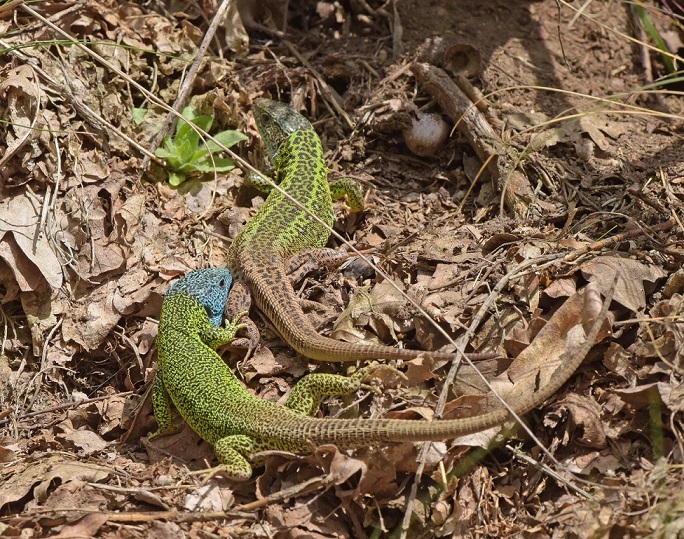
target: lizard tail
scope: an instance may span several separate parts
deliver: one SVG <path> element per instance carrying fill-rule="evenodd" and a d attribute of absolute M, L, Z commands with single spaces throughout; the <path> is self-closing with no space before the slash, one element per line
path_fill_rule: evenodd
<path fill-rule="evenodd" d="M 285 273 L 280 267 L 273 266 L 269 269 L 273 273 L 281 273 L 267 283 L 255 272 L 247 276 L 255 303 L 273 323 L 286 341 L 299 353 L 314 360 L 332 362 L 349 362 L 376 359 L 386 359 L 409 360 L 421 357 L 434 360 L 454 361 L 455 353 L 433 352 L 398 348 L 382 345 L 347 343 L 320 335 L 313 326 L 301 308 Z M 467 354 L 471 360 L 489 359 L 498 355 L 490 353 Z"/>
<path fill-rule="evenodd" d="M 420 420 L 382 419 L 336 419 L 304 418 L 295 414 L 281 424 L 283 437 L 292 436 L 319 444 L 331 443 L 343 447 L 355 447 L 369 445 L 378 442 L 400 442 L 439 441 L 482 431 L 496 426 L 511 418 L 511 413 L 508 408 L 503 407 L 488 413 L 459 419 L 427 421 Z M 539 390 L 526 392 L 523 396 L 515 395 L 510 398 L 510 408 L 519 417 L 541 404 L 557 391 L 573 374 L 579 367 L 596 341 L 607 317 L 608 309 L 615 285 L 611 290 L 586 335 L 582 344 L 574 350 L 568 351 L 560 361 L 560 365 Z M 594 296 L 598 293 L 591 292 Z"/>

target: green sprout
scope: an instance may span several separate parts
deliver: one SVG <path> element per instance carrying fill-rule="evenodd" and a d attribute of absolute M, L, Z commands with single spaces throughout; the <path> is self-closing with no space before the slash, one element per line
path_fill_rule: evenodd
<path fill-rule="evenodd" d="M 192 107 L 186 107 L 182 113 L 184 120 L 179 120 L 174 137 L 164 136 L 163 145 L 154 152 L 156 156 L 165 160 L 169 168 L 169 183 L 175 187 L 184 182 L 188 174 L 195 173 L 226 172 L 235 168 L 235 164 L 231 159 L 218 157 L 214 155 L 223 150 L 214 142 L 201 140 L 198 132 L 192 127 L 191 123 L 207 132 L 209 131 L 213 123 L 213 117 L 206 115 L 198 115 Z M 248 138 L 239 131 L 227 130 L 213 135 L 214 139 L 228 148 Z"/>

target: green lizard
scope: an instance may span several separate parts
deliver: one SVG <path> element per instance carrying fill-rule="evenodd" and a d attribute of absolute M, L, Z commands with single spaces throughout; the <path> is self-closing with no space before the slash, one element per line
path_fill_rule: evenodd
<path fill-rule="evenodd" d="M 220 465 L 210 471 L 210 476 L 220 471 L 237 480 L 247 480 L 252 473 L 249 455 L 264 450 L 281 450 L 298 453 L 310 453 L 312 445 L 334 444 L 340 447 L 357 447 L 386 442 L 439 441 L 497 426 L 511 417 L 505 408 L 487 414 L 461 419 L 432 421 L 388 419 L 322 419 L 313 417 L 323 396 L 352 394 L 360 388 L 364 379 L 380 366 L 367 366 L 350 377 L 328 374 L 310 374 L 297 383 L 284 405 L 257 398 L 247 391 L 215 350 L 219 346 L 230 343 L 240 328 L 239 317 L 230 321 L 223 328 L 214 324 L 217 305 L 224 305 L 232 277 L 226 268 L 192 271 L 172 286 L 164 299 L 159 324 L 157 341 L 159 364 L 153 387 L 153 403 L 158 429 L 149 439 L 175 432 L 170 411 L 173 404 L 193 430 L 213 446 Z M 543 402 L 567 380 L 577 368 L 595 341 L 611 300 L 606 300 L 584 343 L 575 355 L 566 359 L 552 376 L 548 385 L 535 392 L 520 396 L 511 405 L 516 414 L 521 415 Z"/>
<path fill-rule="evenodd" d="M 299 207 L 266 181 L 252 178 L 249 182 L 269 195 L 259 211 L 242 229 L 231 245 L 228 254 L 228 266 L 237 282 L 231 297 L 230 313 L 249 309 L 249 292 L 260 310 L 265 313 L 286 340 L 295 350 L 312 359 L 338 362 L 368 359 L 411 359 L 421 356 L 434 359 L 454 360 L 453 354 L 401 349 L 379 345 L 343 343 L 320 335 L 311 324 L 299 305 L 288 276 L 291 271 L 309 266 L 338 266 L 348 255 L 324 247 L 329 237 L 329 229 L 310 216 L 315 215 L 329 227 L 334 223 L 332 200 L 347 197 L 352 211 L 361 211 L 364 206 L 363 194 L 356 183 L 347 178 L 329 183 L 320 139 L 308 120 L 285 104 L 269 100 L 259 100 L 254 105 L 255 120 L 276 173 L 275 182 L 288 194 L 302 204 L 305 209 Z M 469 357 L 493 357 L 486 354 L 474 354 Z"/>

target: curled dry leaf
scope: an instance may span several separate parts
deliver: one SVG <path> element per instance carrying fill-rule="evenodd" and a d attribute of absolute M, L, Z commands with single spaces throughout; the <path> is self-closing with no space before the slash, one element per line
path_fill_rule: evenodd
<path fill-rule="evenodd" d="M 569 393 L 564 399 L 554 405 L 554 409 L 561 413 L 566 411 L 570 419 L 570 423 L 563 437 L 563 443 L 568 444 L 570 440 L 571 436 L 577 440 L 577 442 L 589 447 L 600 449 L 606 448 L 607 438 L 601 418 L 601 407 L 597 404 L 595 400 L 578 395 Z M 551 423 L 551 418 L 547 416 L 544 421 L 545 426 L 557 426 Z"/>
<path fill-rule="evenodd" d="M 69 432 L 56 436 L 57 440 L 62 442 L 67 446 L 77 450 L 80 455 L 86 456 L 103 450 L 107 447 L 107 443 L 101 437 L 91 430 L 86 429 L 82 429 Z"/>
<path fill-rule="evenodd" d="M 393 342 L 398 340 L 396 333 L 397 323 L 395 319 L 406 304 L 405 299 L 388 282 L 382 282 L 373 287 L 370 292 L 360 291 L 349 301 L 349 305 L 339 317 L 335 324 L 331 333 L 331 338 L 352 342 L 358 342 L 363 341 L 376 344 L 383 342 Z M 380 340 L 369 331 L 362 328 L 367 325 L 373 328 L 376 334 L 380 336 Z"/>
<path fill-rule="evenodd" d="M 227 511 L 234 503 L 234 497 L 231 489 L 221 488 L 213 481 L 208 484 L 201 487 L 194 492 L 188 494 L 185 499 L 184 508 L 189 511 L 201 511 L 205 512 L 214 511 Z"/>
<path fill-rule="evenodd" d="M 63 281 L 62 265 L 44 231 L 40 229 L 41 202 L 32 197 L 20 195 L 0 201 L 0 255 L 12 269 L 21 291 L 33 291 L 47 288 L 46 284 L 54 289 L 61 288 Z"/>
<path fill-rule="evenodd" d="M 89 513 L 63 526 L 59 534 L 51 537 L 58 538 L 69 539 L 81 537 L 96 537 L 99 530 L 109 518 L 106 513 Z"/>
<path fill-rule="evenodd" d="M 28 65 L 21 65 L 4 73 L 0 82 L 0 99 L 3 103 L 3 107 L 7 112 L 3 119 L 11 126 L 6 135 L 7 146 L 0 160 L 0 169 L 14 155 L 15 155 L 30 138 L 33 132 L 32 127 L 38 114 L 41 92 L 32 68 Z"/>
<path fill-rule="evenodd" d="M 573 353 L 584 341 L 585 327 L 591 327 L 601 309 L 602 301 L 596 285 L 590 283 L 586 288 L 572 296 L 557 310 L 528 347 L 515 359 L 506 372 L 493 379 L 490 383 L 503 399 L 513 404 L 520 395 L 538 391 L 547 384 L 563 360 L 566 353 Z M 461 401 L 469 403 L 467 415 L 477 415 L 500 408 L 500 401 L 493 393 L 478 396 L 468 395 L 455 400 L 451 406 L 458 407 Z M 486 447 L 499 429 L 490 429 L 489 431 L 459 438 L 457 443 L 463 445 L 476 445 Z M 610 323 L 606 322 L 596 340 L 601 340 L 609 334 Z"/>

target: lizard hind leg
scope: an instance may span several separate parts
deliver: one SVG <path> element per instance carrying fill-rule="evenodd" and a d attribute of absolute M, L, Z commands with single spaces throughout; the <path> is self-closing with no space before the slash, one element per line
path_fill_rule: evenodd
<path fill-rule="evenodd" d="M 299 252 L 287 259 L 285 269 L 292 285 L 294 285 L 305 277 L 309 273 L 318 271 L 322 268 L 333 269 L 338 267 L 350 258 L 350 253 L 329 248 L 318 248 L 310 250 Z"/>
<path fill-rule="evenodd" d="M 220 464 L 208 470 L 202 470 L 195 472 L 191 472 L 191 475 L 204 475 L 202 482 L 205 483 L 217 474 L 223 475 L 235 481 L 245 481 L 250 479 L 252 475 L 252 467 L 245 455 L 255 452 L 255 444 L 253 439 L 245 435 L 231 435 L 217 440 L 214 446 L 215 453 Z"/>
<path fill-rule="evenodd" d="M 312 417 L 318 411 L 322 397 L 351 395 L 357 392 L 362 388 L 374 389 L 362 382 L 375 371 L 387 369 L 398 372 L 390 366 L 375 364 L 360 369 L 349 377 L 340 375 L 315 373 L 307 375 L 298 382 L 292 390 L 286 402 L 285 406 L 298 413 Z"/>
<path fill-rule="evenodd" d="M 170 435 L 179 431 L 180 427 L 175 426 L 173 422 L 172 409 L 172 402 L 159 373 L 157 372 L 153 381 L 152 392 L 152 402 L 154 415 L 158 425 L 157 430 L 151 433 L 148 437 L 150 441 L 160 437 Z"/>

